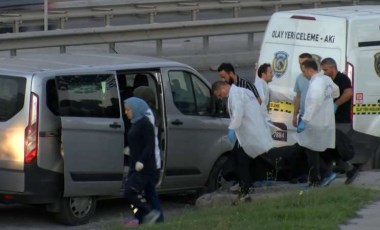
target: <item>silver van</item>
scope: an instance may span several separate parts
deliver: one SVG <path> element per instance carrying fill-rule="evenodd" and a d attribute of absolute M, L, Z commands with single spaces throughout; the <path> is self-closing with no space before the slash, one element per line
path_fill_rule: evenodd
<path fill-rule="evenodd" d="M 184 64 L 156 58 L 137 56 L 86 54 L 37 54 L 0 59 L 0 201 L 6 203 L 17 203 L 46 205 L 47 210 L 55 213 L 59 220 L 64 224 L 75 225 L 87 223 L 94 212 L 98 198 L 123 196 L 124 157 L 123 153 L 125 133 L 130 125 L 122 109 L 122 103 L 125 98 L 132 96 L 135 88 L 142 85 L 147 86 L 154 91 L 157 107 L 162 119 L 161 138 L 160 142 L 162 158 L 160 192 L 201 189 L 215 190 L 219 187 L 221 168 L 232 146 L 228 144 L 225 134 L 227 129 L 228 119 L 216 116 L 214 111 L 218 111 L 210 92 L 210 84 L 194 69 Z"/>

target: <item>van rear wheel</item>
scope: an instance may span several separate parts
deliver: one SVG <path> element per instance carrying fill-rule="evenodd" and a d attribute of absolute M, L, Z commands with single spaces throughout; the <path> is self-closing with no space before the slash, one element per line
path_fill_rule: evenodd
<path fill-rule="evenodd" d="M 380 146 L 379 144 L 375 152 L 374 153 L 372 160 L 372 165 L 374 169 L 379 169 L 380 167 Z"/>
<path fill-rule="evenodd" d="M 93 215 L 95 211 L 96 207 L 96 197 L 65 197 L 61 199 L 61 208 L 60 212 L 55 215 L 58 221 L 66 225 L 82 225 L 88 223 L 90 219 Z"/>

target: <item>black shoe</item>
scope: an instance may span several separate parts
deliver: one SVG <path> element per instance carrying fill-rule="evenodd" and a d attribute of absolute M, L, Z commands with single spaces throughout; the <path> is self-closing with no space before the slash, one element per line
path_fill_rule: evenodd
<path fill-rule="evenodd" d="M 306 187 L 306 189 L 316 188 L 321 186 L 321 182 L 319 181 L 315 181 L 317 182 L 309 182 L 309 183 Z"/>
<path fill-rule="evenodd" d="M 345 173 L 345 172 L 344 168 L 343 168 L 339 166 L 334 166 L 333 168 L 333 172 L 341 174 Z"/>
<path fill-rule="evenodd" d="M 307 177 L 301 177 L 298 179 L 298 183 L 307 183 L 308 179 L 307 181 Z"/>
<path fill-rule="evenodd" d="M 298 179 L 300 178 L 296 177 L 298 178 L 293 178 L 288 181 L 290 184 L 297 184 L 298 183 Z"/>
<path fill-rule="evenodd" d="M 251 201 L 251 197 L 250 197 L 249 193 L 242 193 L 241 195 L 240 193 L 238 198 L 240 202 L 247 202 Z"/>
<path fill-rule="evenodd" d="M 299 177 L 298 177 L 290 179 L 288 182 L 292 184 L 305 183 L 307 183 L 307 177 L 301 177 L 303 176 Z"/>
<path fill-rule="evenodd" d="M 319 187 L 321 184 L 321 179 L 319 175 L 317 176 L 311 177 L 309 183 L 308 187 Z"/>
<path fill-rule="evenodd" d="M 347 172 L 346 175 L 346 179 L 345 184 L 350 184 L 355 180 L 359 173 L 359 168 L 354 166 L 354 168 Z"/>
<path fill-rule="evenodd" d="M 235 205 L 237 205 L 241 203 L 250 202 L 252 199 L 249 193 L 245 192 L 240 192 L 237 197 L 233 202 L 232 204 Z"/>

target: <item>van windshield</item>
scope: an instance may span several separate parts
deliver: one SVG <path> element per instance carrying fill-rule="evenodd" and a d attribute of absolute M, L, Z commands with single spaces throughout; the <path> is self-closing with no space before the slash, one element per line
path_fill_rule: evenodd
<path fill-rule="evenodd" d="M 0 121 L 6 121 L 13 117 L 16 114 L 23 108 L 25 95 L 26 79 L 21 77 L 17 77 L 3 76 L 0 75 Z"/>

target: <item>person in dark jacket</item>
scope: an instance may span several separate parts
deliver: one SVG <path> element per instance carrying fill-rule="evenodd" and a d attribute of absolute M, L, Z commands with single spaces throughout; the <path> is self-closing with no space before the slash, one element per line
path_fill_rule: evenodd
<path fill-rule="evenodd" d="M 148 114 L 146 115 L 154 126 L 155 136 L 155 156 L 157 171 L 155 180 L 149 181 L 144 190 L 147 201 L 151 204 L 151 208 L 161 212 L 159 219 L 156 222 L 164 222 L 164 216 L 163 212 L 156 189 L 156 186 L 159 181 L 161 165 L 161 161 L 160 148 L 159 143 L 160 143 L 161 117 L 156 107 L 156 101 L 155 97 L 154 92 L 151 87 L 145 86 L 139 86 L 133 92 L 134 96 L 142 99 L 149 105 L 151 112 L 148 108 Z"/>
<path fill-rule="evenodd" d="M 126 181 L 124 195 L 131 206 L 134 214 L 138 219 L 138 223 L 132 223 L 128 222 L 128 225 L 135 224 L 152 224 L 159 218 L 160 212 L 151 208 L 144 197 L 141 194 L 148 183 L 156 179 L 155 140 L 154 126 L 146 115 L 149 107 L 145 101 L 136 97 L 132 97 L 124 100 L 124 104 L 125 114 L 131 122 L 131 127 L 128 132 L 127 136 L 129 145 L 130 156 L 129 163 L 129 172 Z"/>

